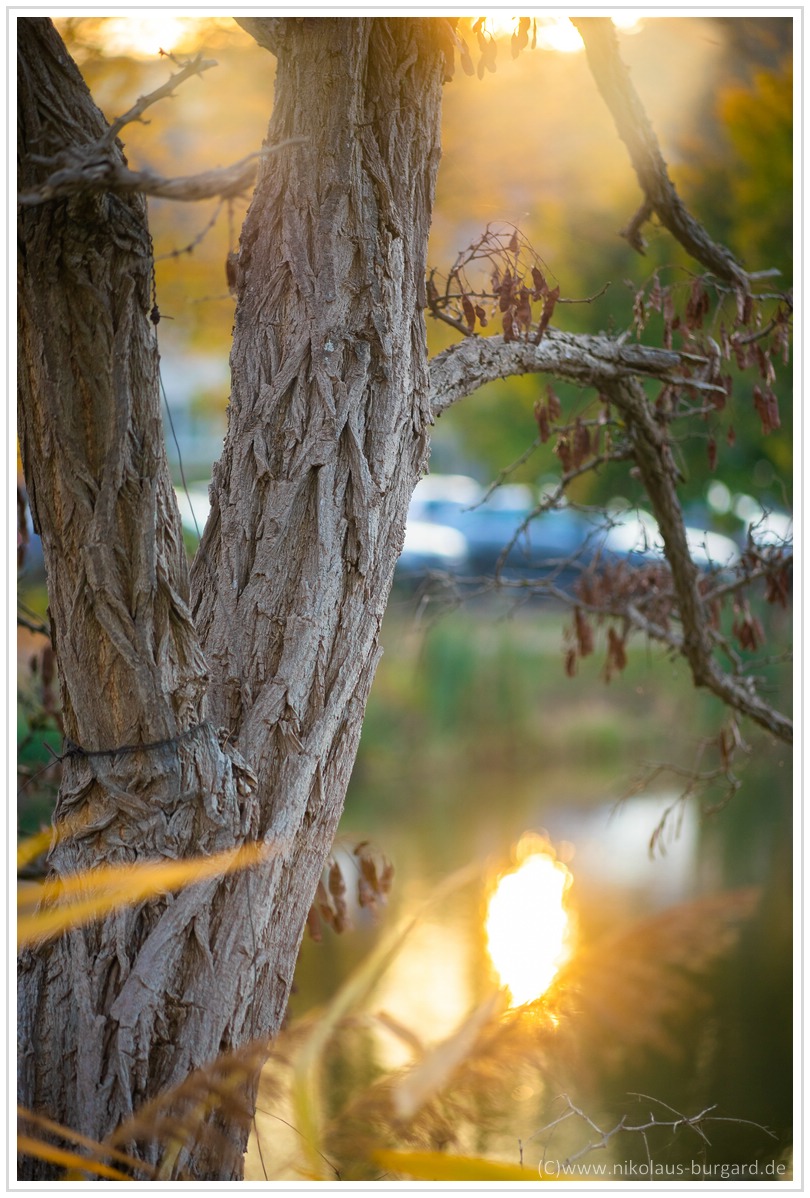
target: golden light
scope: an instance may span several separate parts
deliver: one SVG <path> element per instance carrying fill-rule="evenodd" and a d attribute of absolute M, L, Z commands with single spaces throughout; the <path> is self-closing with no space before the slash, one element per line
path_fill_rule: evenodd
<path fill-rule="evenodd" d="M 159 16 L 152 18 L 116 17 L 105 20 L 99 30 L 106 54 L 144 58 L 157 57 L 162 49 L 166 53 L 178 52 L 184 49 L 186 42 L 197 40 L 200 21 L 194 18 L 181 18 L 169 16 Z"/>
<path fill-rule="evenodd" d="M 508 989 L 513 1007 L 534 1001 L 548 989 L 558 971 L 571 954 L 572 926 L 565 899 L 573 879 L 569 870 L 556 856 L 548 841 L 538 836 L 523 837 L 518 847 L 519 866 L 501 877 L 489 901 L 486 923 L 487 947 L 493 965 L 503 986 Z"/>
<path fill-rule="evenodd" d="M 583 50 L 584 46 L 580 34 L 566 15 L 536 17 L 536 28 L 537 46 L 542 49 L 566 53 L 573 53 Z M 485 14 L 486 31 L 495 38 L 511 37 L 517 27 L 517 18 L 505 12 Z M 641 21 L 633 12 L 605 13 L 610 16 L 615 26 L 623 32 L 634 33 L 640 28 Z"/>

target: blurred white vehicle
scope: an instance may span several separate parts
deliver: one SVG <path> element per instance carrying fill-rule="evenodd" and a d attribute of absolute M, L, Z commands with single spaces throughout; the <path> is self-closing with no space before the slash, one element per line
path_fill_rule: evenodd
<path fill-rule="evenodd" d="M 622 557 L 636 556 L 652 559 L 664 558 L 663 540 L 656 520 L 642 508 L 610 513 L 611 524 L 598 540 L 601 552 Z M 740 557 L 740 550 L 732 539 L 721 534 L 693 527 L 686 527 L 685 532 L 690 554 L 693 560 L 701 569 L 728 568 L 736 564 Z"/>
<path fill-rule="evenodd" d="M 453 528 L 443 525 L 409 519 L 407 523 L 403 549 L 397 565 L 399 575 L 422 575 L 434 572 L 462 573 L 465 569 L 467 561 L 467 542 L 463 535 Z"/>

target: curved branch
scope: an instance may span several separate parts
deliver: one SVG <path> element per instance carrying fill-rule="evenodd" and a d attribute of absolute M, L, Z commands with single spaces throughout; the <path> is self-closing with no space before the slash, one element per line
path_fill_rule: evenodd
<path fill-rule="evenodd" d="M 727 248 L 714 241 L 702 225 L 687 210 L 671 181 L 653 128 L 620 55 L 614 26 L 609 17 L 570 18 L 584 40 L 589 67 L 599 90 L 613 117 L 619 135 L 626 145 L 646 200 L 624 233 L 636 250 L 643 247 L 640 234 L 641 225 L 654 212 L 662 223 L 695 259 L 720 278 L 746 293 L 750 292 L 749 277 Z"/>
<path fill-rule="evenodd" d="M 760 698 L 755 692 L 753 684 L 724 673 L 713 654 L 703 599 L 699 590 L 699 574 L 689 550 L 680 502 L 676 488 L 676 468 L 664 430 L 655 419 L 642 386 L 635 377 L 603 382 L 606 397 L 624 414 L 639 471 L 662 535 L 665 553 L 671 572 L 682 628 L 682 651 L 690 667 L 695 685 L 706 687 L 731 707 L 747 716 L 785 742 L 792 743 L 792 722 Z"/>
<path fill-rule="evenodd" d="M 625 344 L 606 336 L 564 333 L 549 327 L 539 345 L 526 341 L 506 341 L 502 335 L 487 337 L 470 336 L 444 350 L 433 359 L 430 366 L 432 407 L 434 416 L 440 415 L 451 405 L 486 383 L 514 375 L 542 372 L 586 386 L 601 387 L 607 382 L 635 374 L 676 385 L 681 384 L 700 390 L 725 392 L 721 386 L 676 374 L 685 357 L 677 352 L 633 343 Z M 689 355 L 689 362 L 695 363 L 695 355 Z"/>
<path fill-rule="evenodd" d="M 599 389 L 623 416 L 633 453 L 662 535 L 683 631 L 681 643 L 676 645 L 689 664 L 696 685 L 705 686 L 725 702 L 787 743 L 792 743 L 792 722 L 757 696 L 752 683 L 724 673 L 714 657 L 704 599 L 699 592 L 699 574 L 690 554 L 676 482 L 677 472 L 665 425 L 658 421 L 638 376 L 652 377 L 667 382 L 712 389 L 715 385 L 673 374 L 682 360 L 678 353 L 636 344 L 624 344 L 604 336 L 575 335 L 549 329 L 539 345 L 526 341 L 505 341 L 502 336 L 470 337 L 440 353 L 431 364 L 431 397 L 434 417 L 487 382 L 512 375 L 539 372 Z"/>

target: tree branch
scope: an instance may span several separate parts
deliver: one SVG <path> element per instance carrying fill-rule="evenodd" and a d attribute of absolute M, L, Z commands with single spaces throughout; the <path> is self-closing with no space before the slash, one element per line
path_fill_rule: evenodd
<path fill-rule="evenodd" d="M 783 741 L 792 743 L 792 722 L 761 699 L 755 692 L 753 680 L 733 678 L 721 669 L 713 654 L 703 599 L 700 594 L 698 571 L 689 551 L 681 506 L 676 489 L 676 469 L 665 433 L 655 418 L 641 384 L 636 378 L 604 380 L 602 386 L 607 397 L 624 414 L 639 471 L 662 535 L 666 557 L 671 571 L 683 633 L 682 651 L 690 667 L 695 684 L 709 689 L 731 707 L 752 719 Z"/>
<path fill-rule="evenodd" d="M 431 397 L 434 417 L 488 381 L 538 371 L 599 389 L 624 418 L 632 451 L 662 535 L 683 631 L 681 644 L 677 645 L 689 664 L 696 685 L 707 687 L 732 708 L 744 714 L 787 743 L 792 743 L 792 722 L 757 696 L 753 681 L 727 675 L 714 658 L 704 597 L 700 595 L 698 570 L 690 554 L 676 482 L 677 472 L 665 423 L 657 419 L 638 376 L 715 391 L 716 385 L 673 374 L 682 360 L 677 352 L 635 344 L 624 345 L 608 337 L 566 334 L 550 328 L 538 346 L 527 340 L 506 342 L 502 336 L 484 338 L 472 336 L 440 353 L 431 364 Z"/>
<path fill-rule="evenodd" d="M 602 387 L 604 383 L 635 374 L 700 390 L 725 394 L 725 389 L 719 385 L 676 374 L 686 356 L 673 351 L 633 343 L 625 344 L 606 336 L 572 334 L 549 328 L 539 345 L 523 340 L 506 342 L 502 335 L 483 337 L 469 336 L 438 354 L 430 364 L 433 416 L 439 416 L 453 403 L 476 390 L 485 383 L 514 375 L 543 372 L 586 386 Z M 695 356 L 688 354 L 688 361 L 695 362 Z"/>
<path fill-rule="evenodd" d="M 134 172 L 106 154 L 101 144 L 65 151 L 50 161 L 60 163 L 60 168 L 52 173 L 39 190 L 21 194 L 18 202 L 25 207 L 44 203 L 55 198 L 96 191 L 114 191 L 120 193 L 136 193 L 186 202 L 219 197 L 223 199 L 236 196 L 248 190 L 254 184 L 259 160 L 289 145 L 303 142 L 305 138 L 297 137 L 288 139 L 249 155 L 229 166 L 189 176 L 166 178 L 149 171 Z"/>
<path fill-rule="evenodd" d="M 687 210 L 670 179 L 655 133 L 625 65 L 621 60 L 614 26 L 608 17 L 570 18 L 584 40 L 589 66 L 598 88 L 614 119 L 619 135 L 626 146 L 646 200 L 624 232 L 633 247 L 644 252 L 640 229 L 645 220 L 653 213 L 694 258 L 719 277 L 747 294 L 751 291 L 749 277 L 727 248 L 713 241 L 705 229 Z"/>
<path fill-rule="evenodd" d="M 167 82 L 147 95 L 138 98 L 134 106 L 112 123 L 102 139 L 103 144 L 112 145 L 119 132 L 128 124 L 140 119 L 143 113 L 154 104 L 165 98 L 172 97 L 176 88 L 188 79 L 198 75 L 218 65 L 215 60 L 205 60 L 198 54 L 184 65 L 179 72 L 171 76 Z"/>

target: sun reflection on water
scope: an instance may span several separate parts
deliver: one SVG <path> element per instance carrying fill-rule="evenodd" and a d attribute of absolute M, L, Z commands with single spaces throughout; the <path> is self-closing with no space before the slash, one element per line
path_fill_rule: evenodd
<path fill-rule="evenodd" d="M 533 1001 L 546 992 L 560 968 L 571 955 L 572 925 L 566 906 L 566 895 L 573 879 L 566 865 L 558 859 L 548 841 L 538 836 L 527 836 L 521 840 L 517 852 L 519 866 L 501 877 L 489 901 L 486 922 L 488 952 L 502 985 L 508 989 L 513 1007 Z"/>

